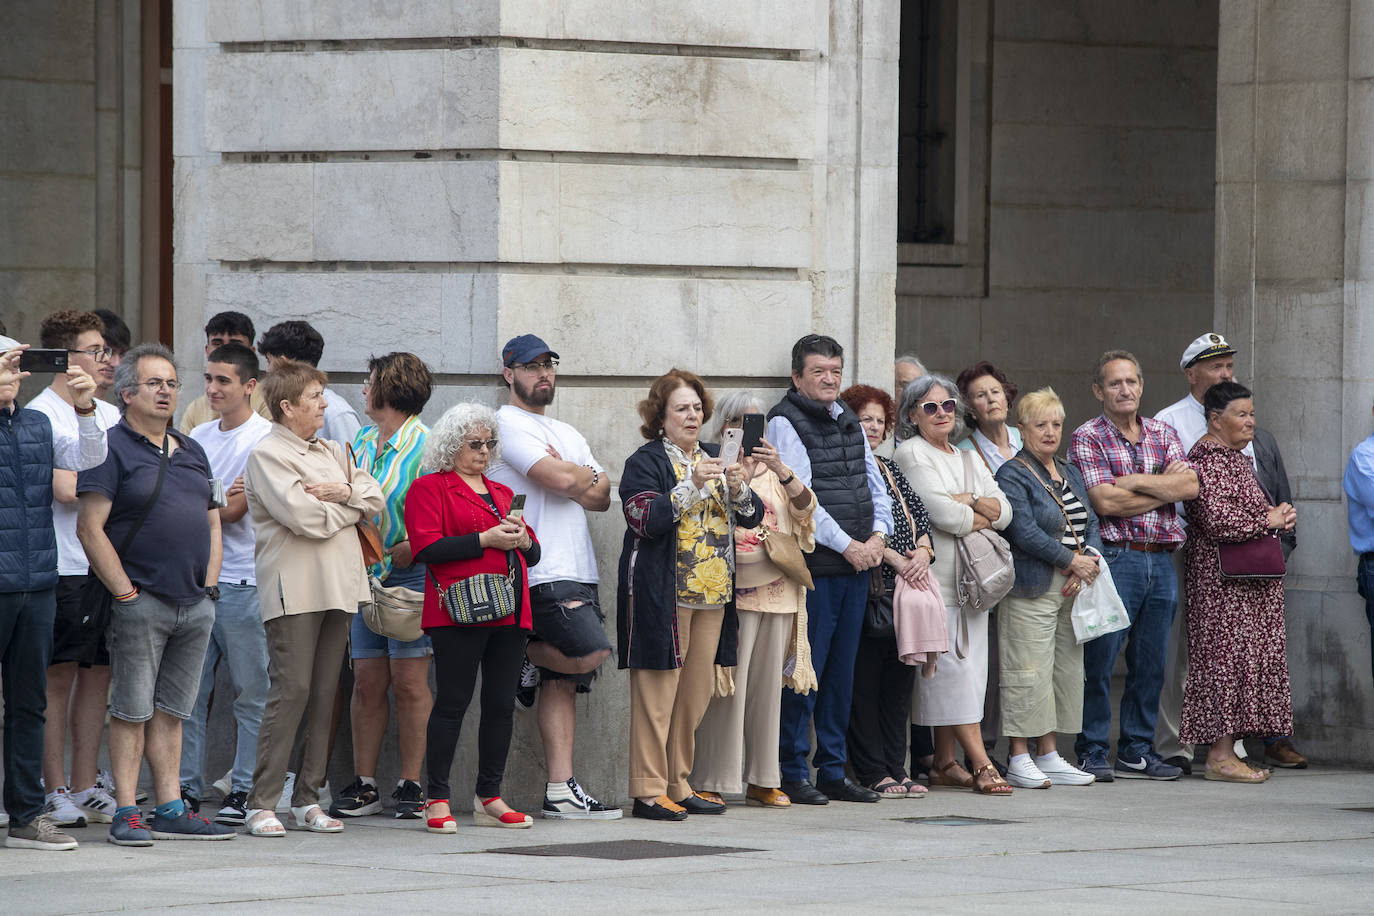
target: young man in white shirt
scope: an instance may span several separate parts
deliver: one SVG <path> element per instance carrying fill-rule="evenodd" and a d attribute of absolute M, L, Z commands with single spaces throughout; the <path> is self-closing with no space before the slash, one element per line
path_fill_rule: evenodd
<path fill-rule="evenodd" d="M 539 337 L 527 333 L 509 341 L 502 350 L 503 374 L 510 391 L 510 403 L 497 410 L 502 457 L 487 474 L 525 497 L 524 519 L 538 535 L 543 549 L 539 565 L 530 571 L 530 590 L 534 628 L 517 697 L 527 707 L 534 703 L 534 690 L 540 690 L 538 717 L 549 775 L 541 816 L 556 819 L 613 819 L 621 816 L 620 809 L 604 805 L 582 790 L 572 771 L 577 692 L 588 692 L 598 667 L 611 653 L 598 597 L 598 571 L 585 511 L 605 512 L 610 504 L 609 476 L 593 456 L 585 438 L 572 426 L 544 415 L 555 394 L 558 355 Z"/>
<path fill-rule="evenodd" d="M 208 361 L 212 352 L 225 344 L 236 343 L 252 349 L 255 332 L 252 320 L 245 314 L 235 311 L 225 311 L 213 315 L 204 327 L 206 336 L 205 355 Z M 207 392 L 194 400 L 185 408 L 177 428 L 188 435 L 194 428 L 217 418 Z M 270 413 L 260 394 L 255 391 L 252 396 L 252 409 L 270 421 Z"/>
<path fill-rule="evenodd" d="M 211 352 L 204 376 L 208 406 L 220 416 L 195 428 L 189 434 L 206 452 L 214 476 L 224 483 L 227 505 L 219 509 L 223 555 L 215 602 L 215 619 L 202 670 L 199 692 L 192 716 L 183 725 L 180 777 L 184 799 L 197 810 L 204 792 L 205 736 L 209 701 L 215 685 L 217 664 L 222 660 L 227 665 L 235 694 L 233 710 L 237 726 L 237 743 L 228 792 L 214 821 L 237 826 L 245 823 L 247 793 L 251 789 L 260 725 L 268 689 L 268 659 L 265 632 L 258 605 L 254 563 L 255 535 L 248 512 L 242 476 L 251 450 L 271 431 L 272 424 L 253 410 L 252 401 L 260 368 L 256 353 L 240 343 L 228 343 Z"/>
<path fill-rule="evenodd" d="M 52 515 L 58 550 L 58 576 L 53 647 L 47 670 L 47 708 L 44 736 L 43 778 L 46 787 L 45 810 L 57 825 L 72 827 L 111 822 L 115 809 L 114 799 L 98 782 L 98 757 L 104 726 L 110 677 L 110 660 L 104 632 L 97 622 L 83 621 L 81 604 L 90 566 L 76 534 L 77 511 L 76 472 L 54 467 Z M 99 385 L 109 363 L 111 354 L 103 336 L 104 322 L 92 312 L 65 310 L 51 314 L 41 323 L 40 338 L 43 348 L 67 350 L 70 364 L 81 367 Z M 60 374 L 26 406 L 47 415 L 51 423 L 54 445 L 58 451 L 76 443 L 80 434 L 67 374 Z M 120 413 L 114 405 L 100 399 L 94 400 L 96 424 L 106 432 L 119 423 Z M 63 763 L 69 731 L 72 745 L 70 782 Z"/>

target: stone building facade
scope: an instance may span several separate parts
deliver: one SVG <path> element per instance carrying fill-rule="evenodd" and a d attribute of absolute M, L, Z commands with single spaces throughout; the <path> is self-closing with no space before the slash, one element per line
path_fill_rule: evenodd
<path fill-rule="evenodd" d="M 0 138 L 0 315 L 22 335 L 53 307 L 107 305 L 125 314 L 143 337 L 163 336 L 194 362 L 207 315 L 233 307 L 260 324 L 305 316 L 323 332 L 334 386 L 356 400 L 367 355 L 405 348 L 424 356 L 442 381 L 427 417 L 464 398 L 498 403 L 499 343 L 523 331 L 545 335 L 564 357 L 556 413 L 579 427 L 612 469 L 636 446 L 634 407 L 650 377 L 675 364 L 703 373 L 717 388 L 781 389 L 791 340 L 813 329 L 846 344 L 848 378 L 885 385 L 893 352 L 911 351 L 945 372 L 987 356 L 1025 388 L 1053 383 L 1078 421 L 1095 412 L 1086 374 L 1098 351 L 1125 345 L 1143 358 L 1148 412 L 1183 394 L 1177 354 L 1197 332 L 1218 328 L 1241 347 L 1241 377 L 1256 386 L 1263 423 L 1279 437 L 1300 499 L 1301 543 L 1289 581 L 1290 649 L 1300 744 L 1320 760 L 1365 761 L 1374 749 L 1368 630 L 1354 586 L 1338 481 L 1345 454 L 1368 432 L 1374 384 L 1370 339 L 1374 133 L 1374 9 L 1372 0 L 907 0 L 279 0 L 103 0 L 97 4 L 14 0 L 0 9 L 0 111 L 17 127 Z M 593 788 L 611 795 L 624 789 L 625 681 L 610 669 L 585 704 L 577 769 L 599 773 Z M 537 731 L 530 720 L 517 729 L 511 794 L 527 800 L 538 782 Z M 616 508 L 594 520 L 604 584 L 611 583 L 622 526 Z M 334 776 L 347 779 L 346 740 Z"/>

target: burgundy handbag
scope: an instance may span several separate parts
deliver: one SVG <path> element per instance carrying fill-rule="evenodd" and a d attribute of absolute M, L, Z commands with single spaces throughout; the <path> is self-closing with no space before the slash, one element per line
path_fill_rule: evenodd
<path fill-rule="evenodd" d="M 1283 578 L 1286 572 L 1281 543 L 1277 531 L 1269 531 L 1264 534 L 1247 541 L 1236 543 L 1223 543 L 1218 545 L 1219 564 L 1221 576 L 1226 579 Z"/>

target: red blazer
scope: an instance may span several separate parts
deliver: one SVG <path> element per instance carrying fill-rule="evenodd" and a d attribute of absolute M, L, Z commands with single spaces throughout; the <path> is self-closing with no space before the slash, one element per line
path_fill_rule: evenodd
<path fill-rule="evenodd" d="M 406 530 L 413 552 L 417 554 L 441 538 L 474 533 L 496 527 L 509 511 L 513 491 L 502 484 L 482 477 L 499 511 L 499 515 L 456 472 L 446 471 L 419 476 L 411 485 L 405 500 Z M 459 580 L 480 573 L 508 573 L 507 553 L 488 547 L 476 558 L 430 565 L 426 577 L 422 623 L 423 628 L 455 625 L 440 604 L 434 578 L 445 588 Z M 518 549 L 515 553 L 520 565 L 520 610 L 510 617 L 475 626 L 519 626 L 524 629 L 532 629 L 527 565 Z M 532 528 L 528 531 L 533 540 L 535 536 Z"/>

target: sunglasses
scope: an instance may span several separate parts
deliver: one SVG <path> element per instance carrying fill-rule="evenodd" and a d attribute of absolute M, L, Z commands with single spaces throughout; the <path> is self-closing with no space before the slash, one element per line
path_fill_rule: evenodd
<path fill-rule="evenodd" d="M 942 411 L 948 414 L 954 414 L 956 410 L 957 404 L 956 399 L 950 398 L 940 402 L 932 401 L 923 402 L 917 405 L 927 416 L 933 417 Z"/>
<path fill-rule="evenodd" d="M 498 438 L 493 437 L 486 440 L 462 440 L 465 445 L 474 451 L 480 451 L 484 449 L 494 449 L 498 443 Z"/>

